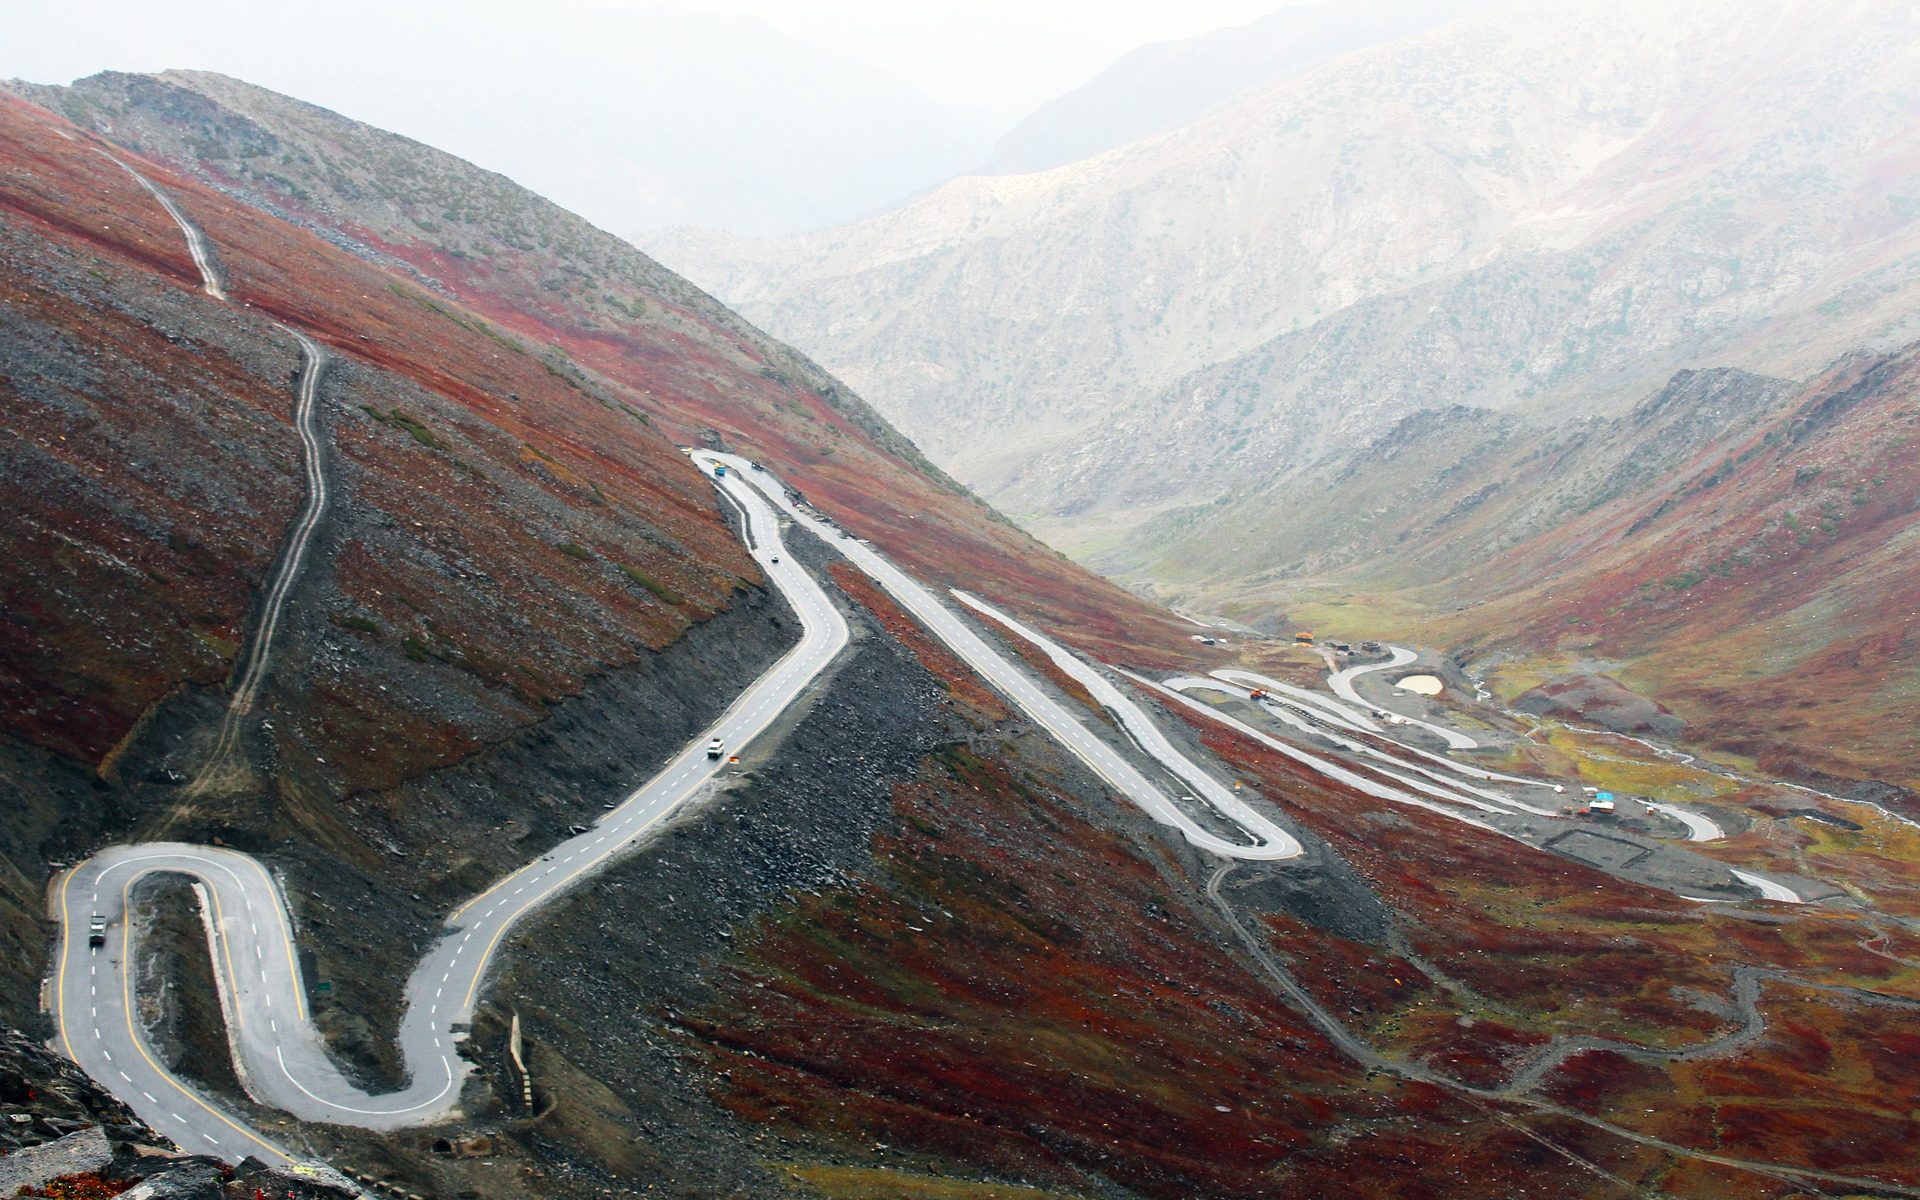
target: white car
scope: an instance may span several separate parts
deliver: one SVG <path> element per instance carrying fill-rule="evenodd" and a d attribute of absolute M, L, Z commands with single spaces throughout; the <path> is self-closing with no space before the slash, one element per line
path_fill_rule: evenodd
<path fill-rule="evenodd" d="M 709 759 L 717 759 L 721 757 L 724 751 L 724 744 L 723 739 L 717 737 L 710 740 L 706 748 L 706 754 Z"/>

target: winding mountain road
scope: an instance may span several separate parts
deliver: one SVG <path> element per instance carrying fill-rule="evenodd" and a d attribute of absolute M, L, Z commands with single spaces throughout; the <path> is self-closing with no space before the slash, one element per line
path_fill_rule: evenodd
<path fill-rule="evenodd" d="M 1464 815 L 1459 807 L 1495 814 L 1521 813 L 1556 819 L 1561 813 L 1435 771 L 1340 733 L 1353 728 L 1330 710 L 1339 706 L 1317 697 L 1317 705 L 1275 703 L 1273 692 L 1301 690 L 1250 672 L 1218 670 L 1209 677 L 1177 676 L 1159 682 L 1124 671 L 1123 675 L 1308 766 L 1331 779 L 1355 786 L 1379 798 L 1421 807 L 1478 828 L 1505 834 L 1484 820 Z M 1370 761 L 1364 767 L 1397 786 L 1384 786 L 1320 756 L 1292 746 L 1212 706 L 1195 701 L 1184 693 L 1208 690 L 1256 703 L 1263 711 L 1295 729 Z M 1376 739 L 1406 754 L 1420 756 L 1469 778 L 1506 781 L 1532 787 L 1561 789 L 1545 782 L 1487 771 L 1378 735 Z M 1714 820 L 1671 804 L 1645 800 L 1648 810 L 1672 819 L 1686 829 L 1688 842 L 1702 843 L 1723 840 L 1726 832 Z M 1785 885 L 1761 875 L 1729 866 L 1729 875 L 1754 889 L 1761 900 L 1796 904 L 1806 899 Z M 1253 701 L 1250 684 L 1270 693 L 1267 701 Z M 1410 794 L 1417 793 L 1458 807 L 1443 807 Z"/>
<path fill-rule="evenodd" d="M 1382 783 L 1342 764 L 1284 742 L 1212 706 L 1196 700 L 1173 687 L 1134 673 L 1121 671 L 1130 680 L 1239 733 L 1311 769 L 1327 778 L 1354 788 L 1364 794 L 1437 813 L 1448 818 L 1500 836 L 1513 836 L 1484 821 L 1417 796 L 1408 790 Z M 1483 810 L 1493 811 L 1490 806 L 1480 805 Z"/>
<path fill-rule="evenodd" d="M 1370 708 L 1374 707 L 1358 693 L 1353 681 L 1362 675 L 1408 666 L 1419 659 L 1415 652 L 1399 646 L 1388 646 L 1391 656 L 1388 661 L 1358 664 L 1329 673 L 1328 684 L 1335 694 L 1353 704 Z M 1442 738 L 1450 749 L 1476 749 L 1479 743 L 1470 736 L 1450 728 L 1415 718 L 1400 716 L 1398 721 L 1425 729 Z"/>
<path fill-rule="evenodd" d="M 155 1128 L 187 1148 L 226 1158 L 290 1162 L 292 1153 L 173 1074 L 148 1047 L 135 979 L 135 887 L 161 874 L 190 879 L 200 899 L 236 1072 L 254 1100 L 307 1121 L 387 1130 L 454 1115 L 470 1066 L 458 1050 L 493 958 L 505 937 L 544 904 L 581 883 L 701 795 L 728 764 L 707 754 L 710 738 L 738 748 L 763 733 L 850 642 L 849 626 L 818 583 L 782 553 L 781 511 L 864 571 L 973 668 L 1117 791 L 1198 848 L 1228 859 L 1206 888 L 1254 953 L 1342 1050 L 1364 1064 L 1419 1078 L 1427 1074 L 1389 1061 L 1353 1035 L 1280 968 L 1222 898 L 1218 887 L 1235 860 L 1278 861 L 1303 854 L 1300 842 L 1173 746 L 1148 714 L 1101 673 L 1056 643 L 975 597 L 956 591 L 953 599 L 1037 646 L 1113 714 L 1143 753 L 1186 784 L 1240 840 L 1210 831 L 930 593 L 875 551 L 805 511 L 768 475 L 764 492 L 744 458 L 700 452 L 693 457 L 710 471 L 722 462 L 736 470 L 714 483 L 740 509 L 751 554 L 793 607 L 802 629 L 799 641 L 666 765 L 589 828 L 502 879 L 455 911 L 407 983 L 398 1043 L 409 1083 L 397 1092 L 372 1095 L 347 1078 L 331 1060 L 306 1008 L 289 905 L 276 879 L 258 860 L 232 850 L 167 842 L 105 849 L 58 878 L 51 901 L 62 930 L 48 998 L 64 1052 Z M 203 780 L 224 762 L 259 694 L 285 605 L 330 498 L 314 411 L 326 354 L 310 337 L 288 328 L 303 353 L 294 421 L 302 442 L 308 496 L 285 541 Z M 1388 773 L 1403 791 L 1276 739 L 1169 686 L 1129 674 L 1128 678 L 1367 794 L 1427 809 L 1490 832 L 1513 836 L 1459 810 L 1515 801 L 1343 738 L 1346 748 L 1427 778 Z M 166 193 L 120 159 L 99 150 L 142 184 L 179 224 L 209 296 L 229 300 L 204 237 Z M 1301 691 L 1309 711 L 1357 732 L 1379 733 L 1369 717 Z M 1329 677 L 1334 693 L 1366 710 L 1352 679 L 1414 660 L 1397 646 L 1393 662 L 1349 668 Z M 1721 836 L 1713 822 L 1665 805 L 1650 805 L 1685 824 L 1695 842 Z M 1791 890 L 1751 873 L 1733 870 L 1767 899 L 1797 903 Z M 1542 1059 L 1509 1086 L 1530 1088 L 1559 1060 Z M 1473 738 L 1416 720 L 1456 749 L 1474 749 Z M 103 945 L 91 946 L 85 931 L 94 920 L 104 921 Z M 1406 746 L 1463 774 L 1478 771 Z M 1479 771 L 1482 780 L 1534 782 Z M 1752 1022 L 1754 997 L 1741 993 Z"/>
<path fill-rule="evenodd" d="M 740 456 L 700 451 L 693 457 L 710 468 L 725 463 L 737 478 L 752 476 L 768 481 L 767 496 L 797 524 L 815 534 L 871 578 L 965 662 L 1110 785 L 1160 823 L 1176 827 L 1192 845 L 1225 857 L 1271 861 L 1297 857 L 1303 850 L 1295 838 L 1243 802 L 1174 749 L 1144 715 L 1105 680 L 1041 636 L 969 596 L 955 592 L 956 598 L 1016 630 L 1048 651 L 1055 661 L 1104 699 L 1113 699 L 1126 708 L 1115 709 L 1145 751 L 1194 787 L 1224 820 L 1244 831 L 1246 841 L 1231 841 L 1201 826 L 1137 768 L 1038 687 L 1025 670 L 989 644 L 925 588 L 868 545 L 840 531 L 795 503 L 776 479 Z"/>
<path fill-rule="evenodd" d="M 159 202 L 184 235 L 192 261 L 202 278 L 204 290 L 219 301 L 230 302 L 207 239 L 169 194 L 128 163 L 96 144 L 92 149 L 122 169 Z"/>
<path fill-rule="evenodd" d="M 1710 819 L 1669 804 L 1645 800 L 1644 804 L 1646 808 L 1667 816 L 1679 822 L 1687 828 L 1689 842 L 1710 842 L 1725 838 L 1724 830 L 1715 822 Z"/>
<path fill-rule="evenodd" d="M 580 883 L 694 799 L 727 764 L 706 751 L 710 738 L 738 747 L 764 731 L 850 641 L 849 627 L 817 582 L 784 552 L 776 504 L 874 578 L 962 656 L 1122 793 L 1202 848 L 1235 859 L 1276 860 L 1300 855 L 1300 844 L 1173 748 L 1140 710 L 1103 680 L 1129 730 L 1162 765 L 1195 787 L 1249 842 L 1236 842 L 1203 829 L 1133 766 L 1038 689 L 1032 680 L 882 556 L 799 510 L 775 482 L 765 494 L 740 469 L 714 481 L 741 512 L 750 552 L 791 603 L 803 629 L 799 642 L 657 774 L 588 829 L 512 873 L 455 911 L 408 981 L 397 1043 L 409 1082 L 395 1093 L 370 1094 L 345 1076 L 331 1059 L 307 1011 L 289 905 L 276 880 L 258 860 L 233 850 L 166 842 L 107 848 L 62 875 L 54 891 L 53 908 L 62 930 L 49 996 L 61 1046 L 82 1067 L 158 1130 L 181 1144 L 233 1160 L 248 1155 L 279 1163 L 289 1152 L 170 1072 L 147 1045 L 134 981 L 134 887 L 149 876 L 170 875 L 191 880 L 201 900 L 235 1071 L 252 1099 L 305 1120 L 384 1130 L 430 1122 L 455 1114 L 469 1066 L 457 1048 L 493 958 L 505 936 L 541 905 Z M 104 945 L 91 946 L 85 932 L 96 918 L 105 924 Z M 701 454 L 694 457 L 711 473 L 721 457 Z"/>
<path fill-rule="evenodd" d="M 1212 677 L 1250 689 L 1257 688 L 1265 691 L 1276 700 L 1287 703 L 1320 721 L 1331 723 L 1355 732 L 1381 733 L 1381 728 L 1365 712 L 1352 709 L 1337 701 L 1304 688 L 1251 671 L 1227 668 L 1211 672 Z"/>
<path fill-rule="evenodd" d="M 1197 826 L 1183 811 L 1166 804 L 1156 788 L 1153 796 L 1139 798 L 1135 801 L 1164 823 L 1176 825 L 1191 843 L 1227 857 L 1277 859 L 1296 857 L 1303 852 L 1300 842 L 1245 802 L 1210 773 L 1175 748 L 1145 711 L 1093 668 L 1045 636 L 969 594 L 957 590 L 952 593 L 956 599 L 1042 649 L 1060 669 L 1088 689 L 1090 695 L 1117 718 L 1127 733 L 1144 752 L 1164 765 L 1218 813 L 1248 834 L 1265 853 L 1249 853 L 1249 847 L 1233 844 L 1222 847 L 1218 838 Z"/>
<path fill-rule="evenodd" d="M 249 1154 L 281 1162 L 288 1154 L 163 1068 L 145 1043 L 131 982 L 133 950 L 127 918 L 135 882 L 156 873 L 190 877 L 203 891 L 215 968 L 238 1074 L 254 1099 L 307 1120 L 385 1129 L 427 1122 L 453 1114 L 469 1065 L 458 1055 L 455 1026 L 470 1020 L 487 968 L 504 937 L 538 906 L 576 885 L 678 811 L 728 765 L 705 752 L 710 738 L 741 746 L 766 729 L 849 642 L 848 624 L 812 577 L 783 555 L 777 517 L 758 492 L 731 479 L 717 482 L 745 515 L 753 555 L 791 603 L 803 629 L 800 641 L 659 772 L 588 829 L 501 880 L 455 912 L 408 982 L 398 1043 L 410 1082 L 399 1092 L 374 1096 L 353 1085 L 331 1061 L 307 1015 L 287 904 L 274 879 L 254 858 L 229 850 L 171 843 L 108 848 L 66 873 L 55 890 L 55 913 L 63 929 L 50 997 L 63 1050 L 161 1132 L 185 1145 L 233 1159 Z M 91 948 L 84 932 L 95 915 L 107 921 L 106 946 Z"/>

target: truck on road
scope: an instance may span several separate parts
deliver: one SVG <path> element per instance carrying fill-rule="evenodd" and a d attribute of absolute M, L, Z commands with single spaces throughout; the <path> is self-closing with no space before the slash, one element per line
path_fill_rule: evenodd
<path fill-rule="evenodd" d="M 723 739 L 717 737 L 710 740 L 706 748 L 706 756 L 710 759 L 718 759 L 722 756 L 724 749 Z"/>

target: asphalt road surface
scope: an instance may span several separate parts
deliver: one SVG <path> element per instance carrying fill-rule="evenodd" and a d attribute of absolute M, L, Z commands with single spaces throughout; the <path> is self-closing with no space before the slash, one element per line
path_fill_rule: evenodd
<path fill-rule="evenodd" d="M 658 773 L 589 828 L 503 879 L 458 909 L 408 981 L 398 1043 L 410 1082 L 398 1092 L 370 1096 L 334 1066 L 309 1018 L 286 901 L 275 878 L 255 859 L 231 850 L 171 843 L 110 847 L 60 877 L 53 904 L 63 930 L 49 995 L 61 1046 L 68 1055 L 160 1132 L 191 1149 L 234 1160 L 250 1155 L 275 1163 L 291 1159 L 286 1150 L 170 1073 L 147 1046 L 133 983 L 132 891 L 140 880 L 160 873 L 191 878 L 200 894 L 236 1072 L 253 1099 L 308 1121 L 388 1129 L 434 1121 L 455 1113 L 469 1066 L 456 1049 L 498 945 L 523 918 L 600 869 L 700 794 L 728 762 L 707 756 L 710 738 L 734 751 L 765 730 L 849 642 L 849 628 L 821 587 L 783 551 L 777 507 L 872 577 L 964 660 L 1117 790 L 1200 848 L 1233 859 L 1280 860 L 1301 854 L 1299 842 L 1173 747 L 1148 716 L 1104 676 L 1041 635 L 968 595 L 958 599 L 1038 645 L 1113 712 L 1146 755 L 1191 787 L 1240 838 L 1223 837 L 1201 826 L 1133 764 L 1092 732 L 934 596 L 875 551 L 798 506 L 774 478 L 738 458 L 699 452 L 693 458 L 711 474 L 721 462 L 732 468 L 715 486 L 740 509 L 751 553 L 793 606 L 803 630 L 799 642 Z M 1288 745 L 1160 684 L 1129 677 L 1366 793 L 1421 807 L 1498 834 L 1489 824 Z M 1769 899 L 1798 900 L 1790 890 L 1757 876 L 1735 872 Z M 104 922 L 103 945 L 90 946 L 87 930 L 94 919 Z"/>
<path fill-rule="evenodd" d="M 778 480 L 742 457 L 700 451 L 693 456 L 707 466 L 723 463 L 739 478 L 756 479 L 796 523 L 819 536 L 877 583 L 966 663 L 1092 769 L 1103 780 L 1158 821 L 1176 827 L 1191 844 L 1226 857 L 1263 860 L 1287 859 L 1301 854 L 1300 843 L 1172 749 L 1144 715 L 1133 709 L 1147 734 L 1128 723 L 1142 749 L 1183 780 L 1190 782 L 1224 819 L 1245 832 L 1242 840 L 1231 840 L 1202 827 L 1148 777 L 1037 686 L 1027 672 L 989 644 L 926 589 L 869 546 L 794 503 Z M 1090 688 L 1103 688 L 1127 707 L 1134 707 L 1103 679 L 1023 625 L 1015 631 L 1049 648 L 1064 668 L 1079 673 Z M 956 594 L 961 600 L 1011 626 L 1018 625 L 970 597 Z"/>
<path fill-rule="evenodd" d="M 1328 683 L 1335 694 L 1353 704 L 1365 707 L 1373 707 L 1357 692 L 1353 681 L 1362 675 L 1407 666 L 1418 660 L 1418 654 L 1403 647 L 1389 646 L 1391 658 L 1384 662 L 1358 664 L 1330 673 Z M 1473 749 L 1477 747 L 1475 739 L 1459 731 L 1414 718 L 1401 716 L 1400 721 L 1426 729 L 1442 738 L 1451 749 Z"/>
<path fill-rule="evenodd" d="M 1176 749 L 1149 715 L 1098 671 L 1045 636 L 965 592 L 954 591 L 955 598 L 1044 650 L 1057 667 L 1088 689 L 1089 694 L 1118 719 L 1134 743 L 1192 789 L 1195 795 L 1247 835 L 1253 845 L 1229 844 L 1198 826 L 1186 813 L 1168 803 L 1158 790 L 1135 801 L 1162 822 L 1176 826 L 1191 843 L 1226 857 L 1273 859 L 1291 858 L 1303 853 L 1300 843 L 1203 768 Z"/>
<path fill-rule="evenodd" d="M 1183 676 L 1156 681 L 1126 672 L 1122 674 L 1286 755 L 1328 777 L 1380 798 L 1425 809 L 1483 830 L 1512 836 L 1482 818 L 1467 815 L 1462 808 L 1493 814 L 1524 814 L 1557 819 L 1559 813 L 1434 771 L 1343 735 L 1352 725 L 1329 712 L 1322 697 L 1319 706 L 1252 701 L 1247 683 L 1256 683 L 1272 695 L 1278 690 L 1301 691 L 1249 672 L 1215 671 L 1212 677 Z M 1282 741 L 1222 711 L 1184 695 L 1192 691 L 1214 691 L 1245 699 L 1296 730 L 1369 760 L 1364 768 L 1391 782 L 1387 786 L 1325 758 Z M 1722 840 L 1725 831 L 1711 819 L 1670 804 L 1647 801 L 1645 807 L 1684 826 L 1689 843 Z M 1376 738 L 1397 750 L 1437 762 L 1468 778 L 1501 780 L 1540 788 L 1555 786 L 1538 781 L 1490 772 L 1381 737 Z M 1728 867 L 1729 874 L 1757 891 L 1761 899 L 1782 903 L 1805 903 L 1804 898 L 1791 888 L 1753 872 Z"/>
<path fill-rule="evenodd" d="M 251 1097 L 306 1120 L 384 1129 L 428 1122 L 453 1113 L 469 1065 L 457 1054 L 455 1026 L 469 1021 L 491 957 L 511 929 L 538 906 L 582 881 L 694 798 L 728 763 L 706 756 L 708 739 L 719 737 L 729 749 L 744 745 L 774 721 L 849 641 L 848 626 L 817 583 L 782 551 L 776 515 L 757 492 L 733 479 L 718 483 L 745 514 L 753 554 L 792 605 L 804 630 L 798 643 L 662 770 L 587 830 L 505 878 L 457 910 L 409 980 L 398 1042 L 410 1081 L 400 1092 L 371 1096 L 349 1082 L 329 1059 L 307 1015 L 285 899 L 272 876 L 252 857 L 216 848 L 164 843 L 109 848 L 69 871 L 56 886 L 55 907 L 63 932 L 50 996 L 62 1049 L 160 1132 L 187 1147 L 235 1160 L 248 1154 L 282 1162 L 287 1152 L 165 1071 L 145 1043 L 131 981 L 128 910 L 134 883 L 161 872 L 191 877 L 204 891 L 215 965 L 237 1071 Z M 95 915 L 107 920 L 106 945 L 89 947 L 87 927 Z"/>

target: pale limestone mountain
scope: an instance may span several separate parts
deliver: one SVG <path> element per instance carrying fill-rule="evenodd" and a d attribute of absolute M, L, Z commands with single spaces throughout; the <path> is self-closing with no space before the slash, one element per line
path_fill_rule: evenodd
<path fill-rule="evenodd" d="M 810 236 L 762 243 L 685 235 L 652 246 L 662 258 L 845 377 L 953 473 L 1069 551 L 1124 570 L 1126 534 L 1144 520 L 1239 493 L 1383 431 L 1410 412 L 1456 404 L 1582 415 L 1623 411 L 1682 368 L 1714 364 L 1801 378 L 1846 349 L 1892 343 L 1914 333 L 1920 261 L 1920 14 L 1905 0 L 1574 0 L 1512 4 L 1406 39 L 1361 49 L 1242 97 L 1175 130 L 1046 172 L 959 178 L 883 216 Z"/>

